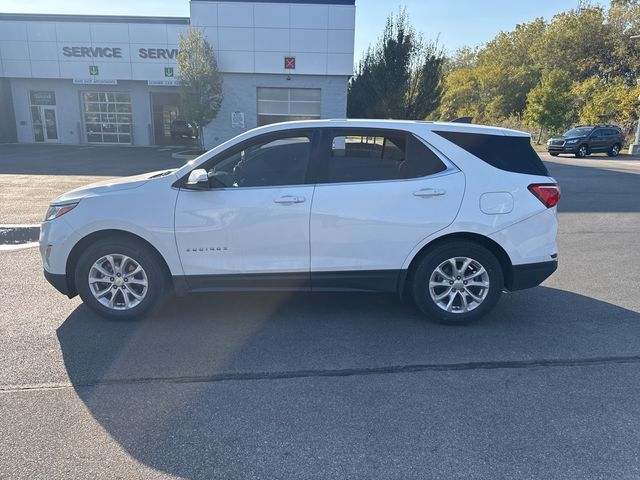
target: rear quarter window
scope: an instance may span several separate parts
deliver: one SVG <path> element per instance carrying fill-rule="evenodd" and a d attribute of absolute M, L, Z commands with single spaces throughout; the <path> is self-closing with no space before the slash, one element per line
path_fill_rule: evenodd
<path fill-rule="evenodd" d="M 531 145 L 529 137 L 497 135 L 463 132 L 441 131 L 433 131 L 435 133 L 470 153 L 486 163 L 496 168 L 510 172 L 534 175 L 548 176 L 547 169 Z"/>

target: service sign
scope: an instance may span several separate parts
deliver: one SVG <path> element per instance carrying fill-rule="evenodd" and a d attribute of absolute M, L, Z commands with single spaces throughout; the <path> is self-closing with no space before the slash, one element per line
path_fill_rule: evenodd
<path fill-rule="evenodd" d="M 31 105 L 56 105 L 55 92 L 53 91 L 30 91 L 30 95 Z"/>
<path fill-rule="evenodd" d="M 82 46 L 65 46 L 61 48 L 63 57 L 86 58 L 100 58 L 119 59 L 123 58 L 124 50 L 128 47 L 104 46 L 94 46 L 90 47 Z M 178 48 L 161 48 L 143 47 L 132 53 L 131 57 L 137 54 L 137 58 L 142 60 L 151 59 L 159 59 L 172 60 L 176 59 L 178 52 Z"/>

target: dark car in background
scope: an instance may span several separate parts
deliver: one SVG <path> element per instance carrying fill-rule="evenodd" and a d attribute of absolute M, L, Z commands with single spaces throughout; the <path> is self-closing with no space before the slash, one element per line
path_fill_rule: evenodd
<path fill-rule="evenodd" d="M 173 139 L 184 138 L 197 138 L 197 129 L 192 126 L 191 124 L 184 120 L 175 120 L 171 122 L 170 131 L 171 136 Z"/>
<path fill-rule="evenodd" d="M 624 143 L 624 138 L 622 132 L 619 127 L 612 125 L 595 125 L 593 126 L 580 126 L 573 128 L 566 132 L 560 137 L 552 138 L 547 142 L 547 150 L 552 156 L 556 156 L 560 154 L 573 154 L 579 158 L 583 158 L 593 153 L 606 153 L 613 158 L 618 155 Z"/>

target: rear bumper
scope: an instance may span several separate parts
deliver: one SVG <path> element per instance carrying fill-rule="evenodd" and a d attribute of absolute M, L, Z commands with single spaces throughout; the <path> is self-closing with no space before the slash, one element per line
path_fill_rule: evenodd
<path fill-rule="evenodd" d="M 44 269 L 44 276 L 47 281 L 57 290 L 61 293 L 71 297 L 76 295 L 70 295 L 67 282 L 66 275 L 64 274 L 55 274 L 51 273 Z"/>
<path fill-rule="evenodd" d="M 558 264 L 557 258 L 556 260 L 528 264 L 514 265 L 511 270 L 511 275 L 506 279 L 505 286 L 509 291 L 513 291 L 531 288 L 537 286 L 550 276 L 557 270 Z"/>

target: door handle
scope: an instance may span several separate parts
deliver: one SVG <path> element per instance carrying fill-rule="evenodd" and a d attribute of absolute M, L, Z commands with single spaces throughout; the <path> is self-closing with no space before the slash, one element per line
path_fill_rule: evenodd
<path fill-rule="evenodd" d="M 442 196 L 446 194 L 445 190 L 429 188 L 425 188 L 417 191 L 413 193 L 414 196 L 427 198 L 439 196 Z"/>
<path fill-rule="evenodd" d="M 286 195 L 274 199 L 274 203 L 287 205 L 289 204 L 302 203 L 306 201 L 305 197 Z"/>

